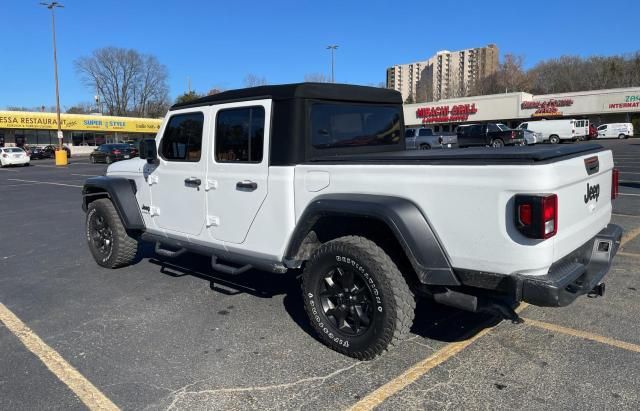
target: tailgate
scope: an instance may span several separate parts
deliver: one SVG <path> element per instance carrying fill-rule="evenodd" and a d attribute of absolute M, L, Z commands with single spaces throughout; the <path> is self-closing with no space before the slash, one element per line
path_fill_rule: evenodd
<path fill-rule="evenodd" d="M 597 153 L 572 158 L 552 164 L 552 171 L 557 178 L 558 184 L 554 190 L 558 197 L 558 232 L 555 238 L 554 251 L 554 261 L 564 257 L 591 239 L 610 222 L 612 207 L 611 198 L 613 159 L 611 151 L 602 151 Z"/>

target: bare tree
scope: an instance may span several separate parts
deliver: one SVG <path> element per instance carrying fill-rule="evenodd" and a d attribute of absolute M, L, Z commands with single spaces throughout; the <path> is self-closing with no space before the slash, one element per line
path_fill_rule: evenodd
<path fill-rule="evenodd" d="M 167 69 L 154 56 L 142 54 L 135 50 L 110 47 L 106 47 L 94 51 L 91 56 L 80 58 L 74 62 L 76 70 L 86 85 L 97 92 L 106 108 L 109 115 L 136 115 L 140 116 L 155 115 L 158 110 L 168 105 Z"/>
<path fill-rule="evenodd" d="M 304 75 L 304 81 L 307 82 L 327 83 L 331 82 L 329 78 L 324 74 L 320 73 L 308 73 Z"/>
<path fill-rule="evenodd" d="M 95 103 L 85 102 L 80 102 L 82 103 L 78 103 L 64 111 L 68 114 L 89 114 L 95 112 L 99 112 L 98 108 L 96 107 Z"/>
<path fill-rule="evenodd" d="M 265 85 L 267 84 L 267 80 L 264 76 L 260 76 L 250 73 L 244 77 L 244 78 L 243 82 L 245 87 L 253 87 Z"/>

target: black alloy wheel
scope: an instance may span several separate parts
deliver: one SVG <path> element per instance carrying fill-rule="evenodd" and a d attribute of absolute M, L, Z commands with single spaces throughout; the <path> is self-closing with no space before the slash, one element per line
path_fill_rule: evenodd
<path fill-rule="evenodd" d="M 325 275 L 320 285 L 319 294 L 323 313 L 334 327 L 349 336 L 358 336 L 367 332 L 371 325 L 375 313 L 373 305 L 373 295 L 364 278 L 360 273 L 353 269 L 336 266 Z"/>
<path fill-rule="evenodd" d="M 89 223 L 89 231 L 90 239 L 96 249 L 102 257 L 107 258 L 112 253 L 113 241 L 113 233 L 106 218 L 101 213 L 96 213 L 91 216 Z"/>

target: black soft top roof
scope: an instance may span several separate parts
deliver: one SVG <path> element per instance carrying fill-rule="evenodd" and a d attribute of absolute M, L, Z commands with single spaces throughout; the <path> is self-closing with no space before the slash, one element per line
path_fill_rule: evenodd
<path fill-rule="evenodd" d="M 204 97 L 185 103 L 172 105 L 171 110 L 193 107 L 211 105 L 229 102 L 267 98 L 275 100 L 285 100 L 297 98 L 373 103 L 402 104 L 402 98 L 399 92 L 389 89 L 364 86 L 344 84 L 320 83 L 293 83 L 295 84 L 272 85 L 225 91 L 214 95 Z"/>

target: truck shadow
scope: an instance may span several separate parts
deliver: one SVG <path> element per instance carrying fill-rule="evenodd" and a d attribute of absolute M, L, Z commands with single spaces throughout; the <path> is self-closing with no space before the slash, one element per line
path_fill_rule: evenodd
<path fill-rule="evenodd" d="M 260 298 L 271 298 L 283 295 L 283 306 L 293 321 L 311 337 L 317 338 L 305 312 L 300 283 L 300 272 L 292 272 L 285 274 L 270 273 L 258 270 L 250 270 L 240 275 L 232 276 L 215 272 L 209 266 L 210 260 L 204 256 L 188 253 L 174 259 L 168 259 L 154 254 L 152 245 L 148 250 L 146 245 L 140 258 L 146 258 L 149 263 L 157 266 L 162 274 L 174 277 L 193 276 L 209 282 L 209 287 L 215 292 L 230 296 L 245 294 Z M 492 315 L 472 313 L 444 306 L 425 299 L 418 299 L 415 320 L 410 333 L 423 338 L 445 342 L 463 341 L 471 337 L 486 327 L 490 327 L 500 322 L 501 318 Z"/>

